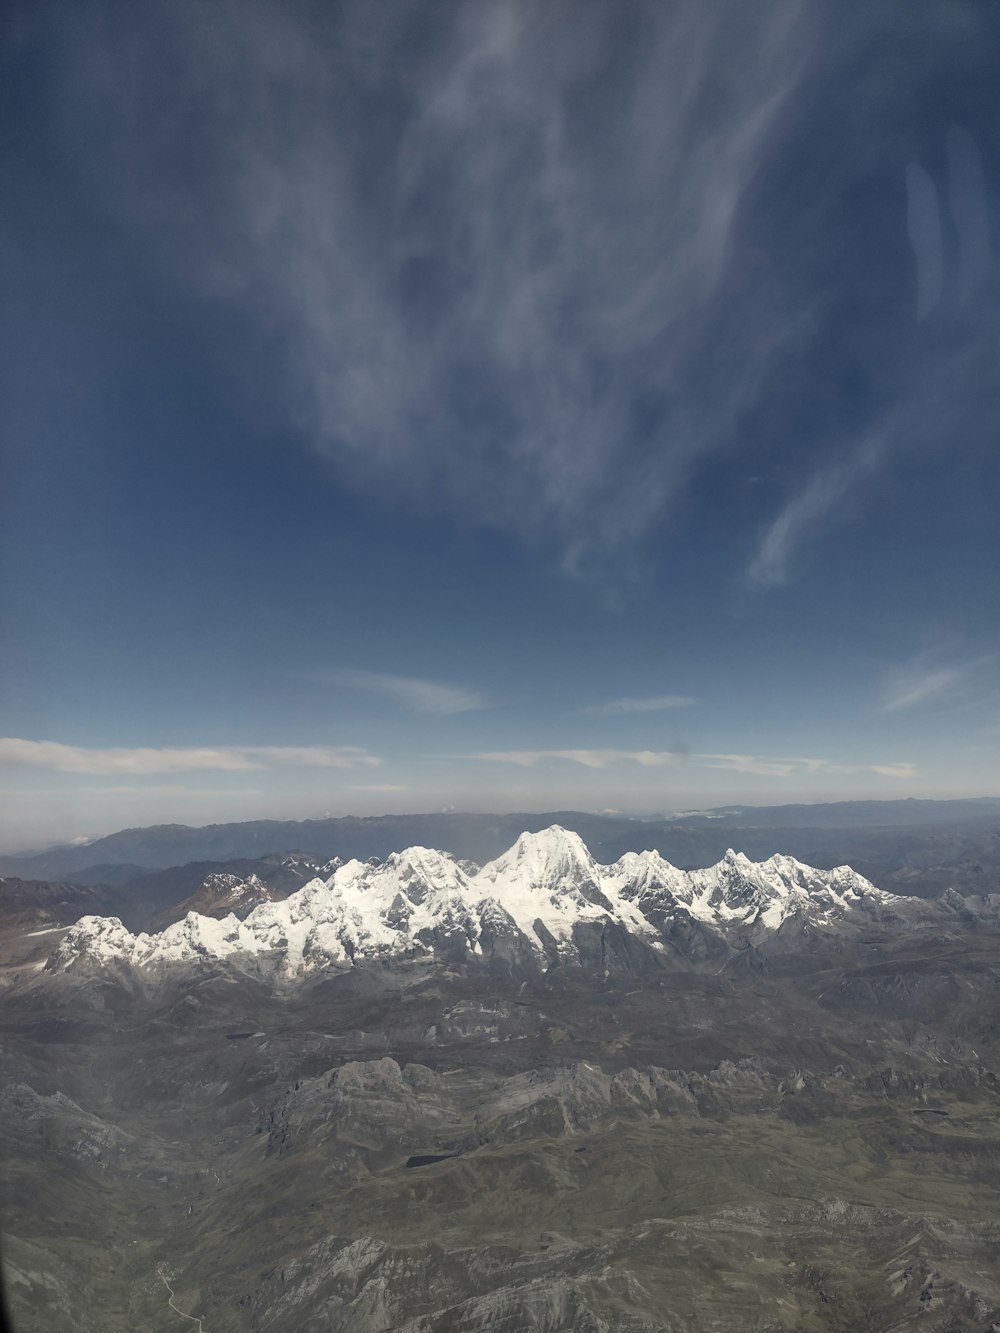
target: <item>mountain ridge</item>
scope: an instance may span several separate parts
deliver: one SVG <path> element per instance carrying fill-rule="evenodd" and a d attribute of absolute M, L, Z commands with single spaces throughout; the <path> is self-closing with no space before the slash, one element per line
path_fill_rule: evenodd
<path fill-rule="evenodd" d="M 45 966 L 48 973 L 122 964 L 147 972 L 200 962 L 251 965 L 266 975 L 292 978 L 368 960 L 442 953 L 529 958 L 544 968 L 568 959 L 580 962 L 592 941 L 584 942 L 586 932 L 611 930 L 664 954 L 678 931 L 715 936 L 722 951 L 775 935 L 794 922 L 801 929 L 834 930 L 905 918 L 913 926 L 943 911 L 880 890 L 847 865 L 824 872 L 783 854 L 758 863 L 730 849 L 718 864 L 701 870 L 681 871 L 654 851 L 630 853 L 611 865 L 597 863 L 578 834 L 556 825 L 540 832 L 523 832 L 508 851 L 475 871 L 435 848 L 411 847 L 376 864 L 354 860 L 336 867 L 328 878 L 316 877 L 281 901 L 260 901 L 246 915 L 205 916 L 193 911 L 160 932 L 131 934 L 117 917 L 85 916 L 71 928 Z"/>
<path fill-rule="evenodd" d="M 257 821 L 192 828 L 170 825 L 124 830 L 82 846 L 56 848 L 25 857 L 0 857 L 0 875 L 36 880 L 124 887 L 158 872 L 202 862 L 208 870 L 227 871 L 229 860 L 251 861 L 292 853 L 319 860 L 382 857 L 412 845 L 434 846 L 482 864 L 506 851 L 522 831 L 537 831 L 555 822 L 578 832 L 601 861 L 613 862 L 627 852 L 665 847 L 673 863 L 689 868 L 715 863 L 731 845 L 759 860 L 781 851 L 809 864 L 828 868 L 848 862 L 867 877 L 898 892 L 933 898 L 949 886 L 973 893 L 1000 879 L 1000 799 L 978 798 L 974 800 L 858 802 L 808 806 L 725 807 L 716 812 L 694 812 L 659 820 L 641 820 L 576 811 L 555 811 L 542 814 L 439 813 L 422 815 L 355 817 L 306 821 Z M 157 911 L 187 895 L 179 891 L 173 897 L 154 894 Z"/>

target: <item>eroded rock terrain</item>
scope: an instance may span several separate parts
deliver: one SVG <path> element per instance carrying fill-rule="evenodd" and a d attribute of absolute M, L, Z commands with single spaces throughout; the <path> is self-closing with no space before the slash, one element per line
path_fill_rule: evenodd
<path fill-rule="evenodd" d="M 781 857 L 756 866 L 737 856 L 692 877 L 648 856 L 601 867 L 568 834 L 530 840 L 482 870 L 411 852 L 377 866 L 331 866 L 329 877 L 231 918 L 185 918 L 157 935 L 138 936 L 95 916 L 68 930 L 7 930 L 3 1005 L 4 1279 L 14 1328 L 43 1331 L 198 1327 L 210 1333 L 245 1330 L 511 1333 L 571 1330 L 976 1330 L 1000 1328 L 1000 934 L 990 898 L 925 903 L 886 895 L 851 872 L 817 872 Z M 214 947 L 221 929 L 239 947 Z"/>

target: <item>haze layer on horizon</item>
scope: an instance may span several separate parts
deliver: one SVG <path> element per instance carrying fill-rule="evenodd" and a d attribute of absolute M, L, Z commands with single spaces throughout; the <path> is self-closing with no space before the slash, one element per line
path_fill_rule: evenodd
<path fill-rule="evenodd" d="M 10 850 L 142 824 L 436 809 L 593 809 L 645 814 L 724 804 L 1000 793 L 999 457 L 1000 11 L 982 4 L 623 3 L 222 4 L 14 1 L 3 46 L 2 388 L 8 439 L 0 509 L 4 652 L 0 668 L 0 846 Z"/>

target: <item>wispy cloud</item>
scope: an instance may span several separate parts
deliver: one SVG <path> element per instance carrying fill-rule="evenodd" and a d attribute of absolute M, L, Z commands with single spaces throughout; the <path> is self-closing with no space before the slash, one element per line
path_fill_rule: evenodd
<path fill-rule="evenodd" d="M 845 764 L 814 757 L 761 757 L 749 754 L 731 753 L 704 753 L 691 756 L 673 751 L 633 751 L 617 749 L 549 749 L 482 752 L 467 757 L 474 760 L 505 763 L 528 768 L 552 761 L 564 761 L 595 769 L 603 769 L 622 762 L 629 762 L 650 768 L 670 766 L 689 761 L 708 768 L 732 771 L 744 774 L 774 777 L 787 777 L 796 773 L 839 775 L 870 773 L 902 779 L 918 777 L 917 769 L 910 762 L 894 761 L 885 763 Z"/>
<path fill-rule="evenodd" d="M 568 749 L 564 750 L 526 750 L 483 752 L 468 756 L 477 760 L 505 763 L 530 768 L 551 760 L 571 762 L 588 768 L 601 769 L 622 761 L 632 762 L 644 767 L 659 767 L 674 764 L 682 757 L 670 751 L 655 751 L 645 750 L 633 751 L 614 749 Z"/>
<path fill-rule="evenodd" d="M 867 441 L 846 461 L 822 469 L 793 497 L 764 533 L 746 574 L 750 584 L 758 588 L 766 588 L 789 581 L 793 574 L 792 563 L 807 539 L 813 539 L 836 519 L 838 509 L 856 487 L 877 468 L 884 454 L 884 441 Z"/>
<path fill-rule="evenodd" d="M 73 746 L 51 741 L 0 738 L 0 766 L 36 768 L 68 773 L 99 775 L 120 774 L 140 775 L 200 771 L 239 772 L 261 770 L 279 766 L 349 769 L 377 766 L 382 760 L 357 747 L 303 746 L 269 746 L 92 748 Z"/>
<path fill-rule="evenodd" d="M 912 763 L 903 761 L 892 763 L 867 765 L 867 770 L 882 776 L 904 779 L 918 778 L 919 772 Z"/>
<path fill-rule="evenodd" d="M 897 352 L 882 372 L 892 383 L 892 392 L 870 411 L 863 439 L 854 450 L 837 456 L 828 444 L 819 448 L 820 460 L 812 475 L 788 500 L 762 536 L 745 574 L 750 585 L 762 589 L 792 581 L 804 546 L 855 514 L 863 497 L 858 494 L 890 462 L 911 454 L 941 451 L 947 441 L 961 439 L 972 452 L 995 440 L 1000 419 L 1000 388 L 991 357 L 1000 326 L 996 303 L 978 298 L 973 315 L 961 316 L 959 307 L 982 295 L 987 273 L 996 271 L 985 220 L 987 209 L 981 162 L 976 144 L 965 130 L 953 126 L 948 135 L 950 200 L 958 243 L 958 288 L 950 293 L 944 285 L 936 187 L 922 166 L 912 163 L 905 174 L 909 192 L 908 224 L 917 259 L 917 321 L 928 326 L 928 334 L 896 328 Z M 947 338 L 934 332 L 938 306 L 947 307 L 951 324 Z"/>
<path fill-rule="evenodd" d="M 964 677 L 961 668 L 947 668 L 936 670 L 909 672 L 897 679 L 889 686 L 882 706 L 884 711 L 898 711 L 940 700 L 951 694 Z"/>
<path fill-rule="evenodd" d="M 79 136 L 80 169 L 95 175 L 103 202 L 143 221 L 181 275 L 244 311 L 284 350 L 277 410 L 303 428 L 318 449 L 360 484 L 516 532 L 554 537 L 577 565 L 588 548 L 619 548 L 647 531 L 699 461 L 729 443 L 734 419 L 756 396 L 794 324 L 783 316 L 737 320 L 721 291 L 731 271 L 742 207 L 772 147 L 782 115 L 821 39 L 822 21 L 794 0 L 775 0 L 751 12 L 741 0 L 682 6 L 499 3 L 378 7 L 356 2 L 309 11 L 247 0 L 236 7 L 179 2 L 142 17 L 142 41 L 129 20 L 81 25 L 72 53 L 79 86 L 102 107 L 100 156 L 90 153 L 91 132 Z M 198 157 L 161 128 L 181 116 L 200 127 Z"/>
<path fill-rule="evenodd" d="M 919 774 L 914 764 L 904 761 L 863 764 L 845 764 L 814 757 L 786 757 L 764 758 L 747 754 L 715 754 L 707 753 L 694 756 L 694 760 L 703 762 L 707 767 L 761 776 L 786 777 L 796 773 L 839 775 L 870 773 L 902 779 L 916 778 Z"/>
<path fill-rule="evenodd" d="M 913 403 L 905 436 L 938 404 L 932 448 L 963 435 L 988 442 L 985 413 L 996 419 L 996 315 L 989 310 L 990 184 L 971 133 L 952 127 L 943 179 L 941 82 L 967 70 L 979 122 L 987 75 L 970 57 L 993 39 L 991 6 L 963 8 L 961 22 L 944 23 L 931 60 L 919 25 L 897 37 L 902 58 L 890 71 L 869 66 L 878 20 L 867 11 L 776 0 L 581 5 L 568 0 L 294 6 L 255 1 L 122 7 L 64 6 L 51 115 L 83 189 L 200 300 L 207 294 L 248 336 L 221 364 L 254 376 L 254 407 L 297 431 L 355 487 L 557 545 L 572 570 L 657 532 L 690 478 L 724 451 L 748 453 L 766 435 L 768 454 L 816 457 L 815 473 L 788 496 L 749 563 L 749 582 L 764 589 L 788 580 L 805 541 L 834 518 L 879 458 L 829 441 L 827 429 L 873 432 L 896 402 Z M 970 318 L 949 330 L 956 354 L 968 358 L 964 393 L 933 326 L 949 305 L 952 274 Z M 839 70 L 866 71 L 863 102 L 853 77 L 830 78 L 832 50 Z M 897 261 L 909 228 L 920 274 Z M 843 199 L 858 199 L 858 226 L 843 227 Z M 200 151 L 169 129 L 197 123 Z M 823 162 L 822 188 L 800 187 Z M 855 135 L 865 150 L 842 151 Z"/>
<path fill-rule="evenodd" d="M 703 762 L 707 767 L 728 770 L 748 774 L 771 776 L 786 776 L 793 771 L 794 765 L 786 761 L 764 760 L 748 754 L 724 753 L 708 753 L 695 756 L 696 760 Z"/>
<path fill-rule="evenodd" d="M 395 674 L 355 670 L 346 670 L 326 673 L 310 673 L 309 679 L 319 682 L 384 696 L 412 711 L 440 715 L 449 715 L 487 708 L 491 703 L 483 693 L 465 687 Z"/>
<path fill-rule="evenodd" d="M 645 698 L 622 698 L 604 703 L 591 705 L 581 710 L 585 713 L 598 716 L 620 716 L 687 708 L 695 705 L 699 702 L 695 697 L 684 695 L 663 695 Z"/>
<path fill-rule="evenodd" d="M 990 653 L 961 661 L 946 661 L 938 653 L 920 655 L 912 661 L 892 672 L 883 687 L 882 711 L 893 712 L 930 707 L 966 707 L 992 703 L 1000 699 L 1000 655 Z"/>
<path fill-rule="evenodd" d="M 383 784 L 356 784 L 351 786 L 350 790 L 359 792 L 374 793 L 399 793 L 408 789 L 403 785 L 390 783 Z"/>
<path fill-rule="evenodd" d="M 214 797 L 221 796 L 232 797 L 235 793 L 242 797 L 264 795 L 263 789 L 259 787 L 196 787 L 184 782 L 170 783 L 142 784 L 141 790 L 144 797 L 177 795 Z M 79 799 L 79 788 L 72 785 L 54 789 L 51 785 L 35 788 L 29 788 L 20 783 L 15 787 L 0 790 L 0 798 L 24 800 L 40 797 L 50 800 L 56 792 Z M 88 784 L 87 795 L 136 795 L 136 784 L 123 782 L 112 784 Z"/>
<path fill-rule="evenodd" d="M 923 319 L 939 302 L 943 288 L 945 267 L 941 220 L 937 191 L 932 179 L 924 168 L 916 161 L 910 161 L 906 170 L 907 210 L 907 228 L 917 265 L 918 297 L 918 318 Z"/>

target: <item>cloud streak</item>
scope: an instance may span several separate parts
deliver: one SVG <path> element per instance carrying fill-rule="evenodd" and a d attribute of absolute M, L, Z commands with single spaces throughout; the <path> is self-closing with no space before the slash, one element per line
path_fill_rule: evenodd
<path fill-rule="evenodd" d="M 332 769 L 350 769 L 374 767 L 381 763 L 380 759 L 357 747 L 303 746 L 273 746 L 90 748 L 66 745 L 59 742 L 0 737 L 0 766 L 40 769 L 88 775 L 128 774 L 133 776 L 200 771 L 235 772 L 257 771 L 281 766 Z"/>
<path fill-rule="evenodd" d="M 808 480 L 793 492 L 762 535 L 746 571 L 747 583 L 761 590 L 793 581 L 803 548 L 856 515 L 862 488 L 873 489 L 877 474 L 908 455 L 939 453 L 959 439 L 970 455 L 991 447 L 1000 426 L 1000 386 L 993 352 L 1000 327 L 997 304 L 989 294 L 989 278 L 995 279 L 997 268 L 990 238 L 988 195 L 980 154 L 973 137 L 960 126 L 951 126 L 946 137 L 948 152 L 947 187 L 955 254 L 942 229 L 939 188 L 923 165 L 911 160 L 901 172 L 907 195 L 906 227 L 915 262 L 916 293 L 911 318 L 884 322 L 882 348 L 868 350 L 883 386 L 864 411 L 860 443 L 852 450 L 821 436 L 819 462 Z M 878 516 L 887 533 L 893 510 L 907 497 L 898 491 L 884 499 Z M 837 363 L 832 347 L 821 376 Z M 847 328 L 848 337 L 857 338 L 857 329 Z M 852 404 L 850 415 L 857 421 L 857 406 Z"/>
<path fill-rule="evenodd" d="M 483 752 L 467 756 L 474 760 L 509 764 L 525 768 L 533 768 L 552 761 L 570 762 L 591 769 L 604 769 L 626 761 L 647 768 L 670 767 L 689 760 L 697 765 L 749 775 L 773 777 L 787 777 L 797 774 L 846 775 L 868 773 L 900 779 L 916 778 L 918 773 L 914 765 L 906 761 L 866 764 L 842 764 L 819 758 L 788 757 L 764 758 L 748 754 L 730 753 L 707 753 L 691 756 L 671 751 L 634 751 L 615 749 L 541 749 Z"/>
<path fill-rule="evenodd" d="M 677 763 L 682 757 L 670 751 L 655 751 L 645 750 L 633 751 L 613 749 L 568 749 L 564 750 L 525 750 L 482 752 L 468 757 L 481 761 L 505 763 L 528 768 L 553 760 L 570 762 L 592 769 L 602 769 L 621 761 L 632 762 L 644 767 L 662 767 Z"/>
<path fill-rule="evenodd" d="M 940 701 L 951 694 L 965 676 L 961 669 L 954 667 L 936 670 L 911 671 L 894 681 L 887 691 L 882 707 L 884 711 L 892 712 Z"/>
<path fill-rule="evenodd" d="M 382 696 L 411 711 L 444 716 L 488 708 L 491 704 L 484 694 L 464 687 L 412 677 L 380 672 L 345 670 L 328 673 L 311 673 L 309 679 L 319 682 Z"/>
<path fill-rule="evenodd" d="M 881 711 L 893 713 L 926 708 L 971 707 L 995 703 L 1000 696 L 1000 656 L 990 653 L 963 661 L 942 661 L 940 655 L 922 655 L 892 673 L 883 688 Z"/>
<path fill-rule="evenodd" d="M 866 773 L 901 779 L 915 779 L 919 774 L 914 765 L 907 761 L 866 764 L 845 764 L 812 757 L 790 757 L 762 758 L 747 754 L 702 754 L 694 756 L 695 760 L 703 762 L 707 767 L 751 775 L 775 777 L 786 777 L 796 774 L 847 775 Z"/>
<path fill-rule="evenodd" d="M 591 705 L 581 710 L 587 714 L 597 716 L 624 716 L 692 707 L 699 702 L 695 697 L 684 695 L 664 695 L 644 698 L 622 698 L 604 703 Z"/>
<path fill-rule="evenodd" d="M 747 570 L 748 583 L 760 590 L 790 581 L 793 572 L 791 566 L 804 544 L 826 529 L 837 516 L 837 512 L 855 488 L 879 466 L 884 454 L 882 441 L 867 441 L 845 461 L 817 472 L 801 490 L 791 498 L 763 534 L 756 553 Z"/>

